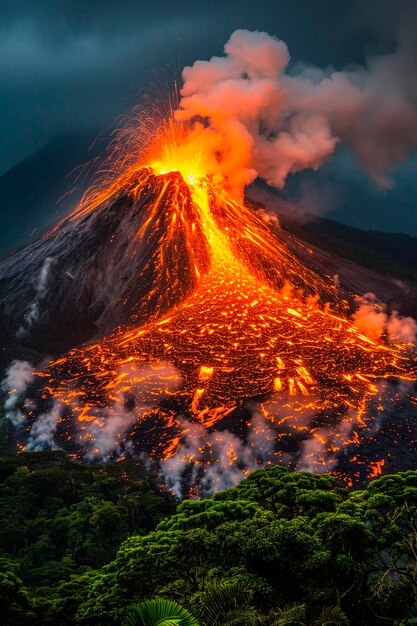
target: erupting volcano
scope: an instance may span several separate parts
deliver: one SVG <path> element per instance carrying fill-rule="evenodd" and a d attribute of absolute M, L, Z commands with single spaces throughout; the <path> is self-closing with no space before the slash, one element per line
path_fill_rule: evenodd
<path fill-rule="evenodd" d="M 347 302 L 340 297 L 333 282 L 318 275 L 299 260 L 280 239 L 280 228 L 267 224 L 251 203 L 238 200 L 221 177 L 216 181 L 213 162 L 204 163 L 204 144 L 196 145 L 192 131 L 187 138 L 182 124 L 177 138 L 173 122 L 148 153 L 156 155 L 147 163 L 137 163 L 104 187 L 89 193 L 75 212 L 46 237 L 60 239 L 81 229 L 107 206 L 117 206 L 139 217 L 125 247 L 109 237 L 108 256 L 116 260 L 121 255 L 136 268 L 135 282 L 139 290 L 136 296 L 120 294 L 114 309 L 122 313 L 123 322 L 112 333 L 69 351 L 37 373 L 23 410 L 21 428 L 23 445 L 36 450 L 48 445 L 63 447 L 82 458 L 120 458 L 129 453 L 161 462 L 169 485 L 178 493 L 185 487 L 188 493 L 200 494 L 228 484 L 222 477 L 228 465 L 244 474 L 264 462 L 286 462 L 290 449 L 305 467 L 331 468 L 339 451 L 360 438 L 361 431 L 368 430 L 372 404 L 378 404 L 383 380 L 415 377 L 403 351 L 365 337 L 347 318 Z M 310 451 L 306 441 L 318 443 L 321 450 Z"/>
<path fill-rule="evenodd" d="M 161 466 L 167 486 L 179 495 L 202 495 L 232 484 L 263 463 L 283 463 L 299 469 L 332 470 L 349 482 L 379 473 L 386 458 L 367 458 L 361 451 L 362 442 L 371 441 L 391 403 L 403 414 L 416 404 L 412 389 L 416 376 L 409 344 L 364 335 L 349 319 L 349 297 L 332 279 L 320 275 L 289 247 L 278 224 L 267 223 L 258 207 L 245 198 L 244 187 L 258 175 L 279 186 L 289 172 L 318 167 L 333 150 L 338 138 L 331 133 L 341 120 L 316 114 L 317 100 L 302 100 L 299 111 L 290 111 L 309 81 L 281 75 L 289 58 L 285 45 L 263 33 L 234 32 L 225 49 L 229 56 L 186 68 L 180 108 L 165 117 L 153 107 L 117 135 L 108 165 L 73 213 L 49 233 L 0 267 L 0 277 L 11 286 L 2 300 L 12 312 L 17 293 L 21 301 L 19 335 L 36 347 L 42 342 L 60 356 L 26 379 L 26 389 L 12 390 L 7 407 L 19 431 L 21 446 L 31 450 L 60 446 L 81 459 L 116 459 L 131 455 L 149 460 Z M 27 289 L 29 268 L 34 268 L 40 277 L 31 302 Z"/>

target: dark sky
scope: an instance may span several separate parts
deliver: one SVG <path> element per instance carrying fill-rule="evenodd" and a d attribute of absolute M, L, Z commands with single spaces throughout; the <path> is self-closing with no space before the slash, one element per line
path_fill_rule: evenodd
<path fill-rule="evenodd" d="M 332 66 L 339 69 L 351 64 L 361 64 L 370 52 L 392 50 L 396 28 L 409 2 L 398 0 L 353 1 L 341 0 L 202 0 L 150 0 L 146 2 L 121 0 L 23 0 L 3 0 L 0 24 L 0 174 L 39 148 L 56 134 L 69 129 L 101 129 L 136 102 L 139 94 L 155 77 L 179 70 L 196 59 L 221 54 L 224 43 L 236 28 L 264 30 L 287 42 L 292 60 L 323 67 Z M 324 199 L 330 216 L 353 222 L 363 219 L 363 208 L 366 204 L 365 227 L 409 231 L 413 229 L 417 193 L 416 160 L 409 160 L 395 176 L 396 190 L 378 192 L 343 154 L 336 157 L 315 180 L 302 185 L 316 185 L 316 200 L 320 205 L 320 194 L 334 186 Z M 388 207 L 397 202 L 394 218 Z M 348 204 L 350 187 L 355 201 Z"/>

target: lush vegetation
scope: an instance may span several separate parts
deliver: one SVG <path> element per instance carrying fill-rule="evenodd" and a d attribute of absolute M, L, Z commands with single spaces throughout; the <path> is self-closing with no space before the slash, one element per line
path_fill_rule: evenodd
<path fill-rule="evenodd" d="M 417 568 L 417 472 L 410 471 L 378 478 L 362 491 L 350 491 L 339 487 L 331 476 L 289 472 L 280 467 L 257 471 L 236 487 L 204 501 L 185 501 L 179 504 L 160 491 L 156 479 L 138 464 L 124 462 L 98 467 L 80 466 L 58 453 L 23 454 L 17 459 L 2 459 L 0 466 L 0 546 L 1 550 L 0 609 L 3 624 L 106 625 L 197 624 L 201 626 L 298 625 L 349 624 L 353 625 L 416 624 Z"/>

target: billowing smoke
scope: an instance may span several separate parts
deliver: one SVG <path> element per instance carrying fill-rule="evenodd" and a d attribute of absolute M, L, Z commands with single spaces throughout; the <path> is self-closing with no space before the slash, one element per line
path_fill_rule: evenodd
<path fill-rule="evenodd" d="M 35 370 L 31 363 L 27 361 L 14 360 L 6 371 L 6 377 L 0 382 L 1 389 L 8 395 L 4 404 L 6 418 L 19 430 L 28 426 L 28 416 L 37 404 L 28 396 L 29 389 L 34 381 Z M 60 402 L 54 402 L 51 409 L 40 414 L 30 430 L 26 446 L 26 450 L 39 451 L 47 448 L 54 449 L 58 448 L 54 440 L 57 425 L 61 412 Z"/>
<path fill-rule="evenodd" d="M 24 400 L 26 391 L 33 380 L 34 371 L 32 366 L 28 361 L 14 360 L 6 371 L 6 377 L 1 381 L 0 388 L 8 395 L 4 404 L 6 418 L 10 420 L 15 427 L 21 426 L 24 418 L 21 408 L 21 404 Z"/>
<path fill-rule="evenodd" d="M 333 427 L 325 427 L 319 428 L 312 433 L 311 437 L 303 441 L 301 445 L 299 458 L 296 467 L 298 471 L 305 471 L 321 473 L 332 470 L 336 464 L 338 459 L 338 454 L 341 448 L 346 445 L 349 440 L 353 426 L 352 421 L 346 418 Z"/>
<path fill-rule="evenodd" d="M 24 337 L 35 323 L 39 320 L 40 312 L 40 303 L 45 297 L 48 291 L 48 285 L 50 278 L 52 268 L 56 261 L 55 257 L 46 257 L 43 263 L 37 282 L 34 286 L 35 292 L 35 296 L 30 304 L 26 313 L 25 314 L 23 323 L 16 332 L 16 336 L 20 338 Z"/>
<path fill-rule="evenodd" d="M 384 337 L 386 337 L 390 343 L 413 344 L 417 344 L 417 322 L 411 317 L 403 317 L 397 311 L 387 312 L 386 306 L 378 301 L 375 295 L 371 293 L 368 293 L 363 296 L 356 298 L 357 309 L 353 316 L 353 321 L 356 327 L 365 335 L 372 339 L 377 341 Z"/>
<path fill-rule="evenodd" d="M 274 460 L 275 431 L 260 413 L 255 413 L 249 425 L 249 434 L 246 442 L 227 430 L 209 432 L 199 423 L 181 420 L 182 440 L 174 455 L 161 463 L 162 473 L 166 486 L 178 497 L 182 497 L 184 492 L 184 486 L 189 483 L 198 485 L 195 495 L 207 496 L 234 486 L 250 473 Z"/>
<path fill-rule="evenodd" d="M 177 417 L 167 427 L 167 441 L 177 440 L 173 455 L 160 462 L 163 483 L 178 497 L 189 496 L 205 497 L 235 485 L 256 469 L 277 463 L 301 471 L 325 472 L 331 470 L 335 471 L 356 456 L 359 443 L 364 440 L 376 441 L 378 432 L 390 417 L 407 429 L 407 419 L 414 420 L 415 410 L 403 401 L 413 392 L 413 382 L 395 382 L 383 381 L 376 384 L 374 396 L 367 406 L 365 416 L 360 405 L 343 415 L 319 416 L 320 398 L 312 395 L 307 406 L 296 396 L 279 393 L 270 395 L 262 403 L 251 401 L 245 405 L 246 418 L 241 422 L 245 433 L 208 429 L 196 420 Z M 182 379 L 177 369 L 170 363 L 158 362 L 137 364 L 128 362 L 120 365 L 110 391 L 111 400 L 106 407 L 80 405 L 78 420 L 74 414 L 67 431 L 65 412 L 68 408 L 58 398 L 46 409 L 38 411 L 32 392 L 34 378 L 31 363 L 14 360 L 0 386 L 8 395 L 5 405 L 6 416 L 24 437 L 26 451 L 67 448 L 71 437 L 76 449 L 82 449 L 85 460 L 109 461 L 131 454 L 146 461 L 152 461 L 152 452 L 142 445 L 134 431 L 140 423 L 154 424 L 155 410 L 181 386 Z M 384 317 L 384 328 L 392 321 L 393 326 L 404 318 L 380 312 Z M 402 337 L 412 323 L 405 321 Z M 30 417 L 36 412 L 35 421 Z"/>
<path fill-rule="evenodd" d="M 34 423 L 31 428 L 28 440 L 26 446 L 26 450 L 35 452 L 47 449 L 55 450 L 60 448 L 55 437 L 57 426 L 61 417 L 62 407 L 58 401 L 55 401 L 51 409 L 42 413 Z"/>
<path fill-rule="evenodd" d="M 64 435 L 67 441 L 83 448 L 86 460 L 100 459 L 107 461 L 120 455 L 125 448 L 126 434 L 132 426 L 140 421 L 181 385 L 182 379 L 177 369 L 170 363 L 157 361 L 149 363 L 124 363 L 117 369 L 115 380 L 109 393 L 107 407 L 80 404 L 78 418 L 71 421 L 71 432 L 63 433 L 58 432 L 59 426 L 63 424 L 65 412 L 68 408 L 58 398 L 45 410 L 37 411 L 37 401 L 27 392 L 34 379 L 34 371 L 32 365 L 25 361 L 14 361 L 8 369 L 1 385 L 2 390 L 8 394 L 5 403 L 5 415 L 17 428 L 26 425 L 25 447 L 29 451 L 36 451 L 61 448 L 60 441 Z M 30 425 L 31 420 L 27 417 L 32 414 L 36 414 L 36 420 Z"/>
<path fill-rule="evenodd" d="M 290 56 L 286 44 L 264 32 L 236 30 L 224 47 L 225 57 L 212 57 L 210 61 L 198 61 L 183 70 L 184 85 L 177 117 L 183 120 L 194 120 L 196 133 L 206 132 L 207 142 L 221 157 L 220 168 L 225 184 L 241 193 L 243 186 L 259 176 L 273 186 L 282 187 L 288 174 L 308 168 L 317 169 L 334 151 L 339 141 L 351 149 L 361 167 L 381 186 L 389 186 L 388 172 L 394 162 L 402 160 L 417 147 L 417 85 L 415 80 L 417 61 L 414 39 L 403 32 L 393 53 L 368 58 L 366 67 L 357 67 L 343 71 L 300 66 L 289 69 Z M 208 119 L 208 127 L 204 128 L 198 120 Z"/>

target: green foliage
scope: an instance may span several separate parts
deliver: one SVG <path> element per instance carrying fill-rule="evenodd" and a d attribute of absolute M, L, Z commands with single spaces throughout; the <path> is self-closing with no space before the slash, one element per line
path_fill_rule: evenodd
<path fill-rule="evenodd" d="M 257 614 L 254 608 L 250 606 L 250 602 L 253 598 L 254 592 L 249 579 L 237 579 L 233 580 L 212 580 L 206 585 L 203 593 L 199 596 L 197 613 L 199 620 L 203 626 L 223 626 L 226 624 L 247 624 L 247 626 L 257 623 Z"/>
<path fill-rule="evenodd" d="M 0 574 L 0 612 L 2 624 L 5 626 L 17 624 L 28 624 L 34 616 L 31 610 L 31 602 L 27 591 L 21 579 L 14 573 L 13 567 L 3 561 L 3 570 Z"/>
<path fill-rule="evenodd" d="M 126 619 L 126 626 L 199 626 L 199 624 L 189 611 L 176 602 L 160 598 L 146 601 L 137 606 L 129 609 Z"/>
<path fill-rule="evenodd" d="M 417 604 L 415 604 L 408 612 L 406 618 L 402 620 L 399 626 L 409 626 L 417 624 Z"/>
<path fill-rule="evenodd" d="M 299 603 L 294 603 L 274 610 L 268 615 L 260 618 L 260 622 L 261 626 L 305 626 L 306 610 L 305 604 Z"/>
<path fill-rule="evenodd" d="M 349 626 L 349 621 L 346 615 L 343 610 L 336 606 L 337 607 L 323 607 L 320 614 L 317 619 L 313 622 L 313 626 Z"/>
<path fill-rule="evenodd" d="M 360 492 L 340 488 L 332 476 L 287 471 L 280 466 L 258 471 L 235 487 L 204 501 L 185 501 L 176 506 L 174 500 L 161 492 L 156 481 L 137 464 L 127 462 L 85 468 L 56 453 L 27 455 L 0 462 L 0 548 L 3 559 L 0 587 L 0 607 L 5 623 L 115 626 L 139 617 L 138 608 L 152 597 L 159 604 L 169 600 L 185 608 L 201 626 L 304 626 L 412 624 L 415 617 L 412 611 L 417 599 L 417 472 L 412 471 L 380 477 Z"/>
<path fill-rule="evenodd" d="M 120 544 L 131 532 L 142 533 L 152 530 L 163 517 L 174 510 L 175 502 L 167 495 L 162 493 L 155 479 L 147 475 L 141 464 L 124 462 L 112 465 L 87 467 L 71 461 L 61 452 L 24 453 L 16 458 L 0 459 L 0 554 L 17 561 L 20 565 L 21 576 L 24 583 L 30 586 L 46 586 L 67 579 L 73 574 L 81 574 L 91 568 L 96 568 L 103 565 L 114 557 Z"/>

